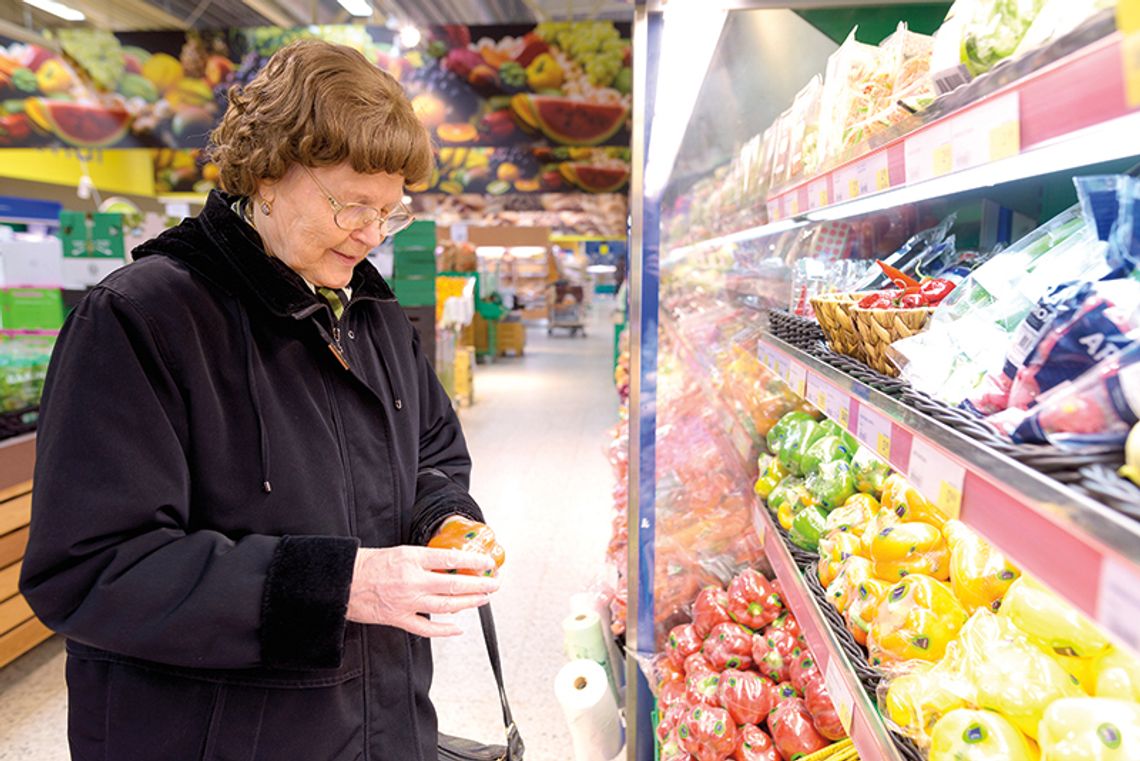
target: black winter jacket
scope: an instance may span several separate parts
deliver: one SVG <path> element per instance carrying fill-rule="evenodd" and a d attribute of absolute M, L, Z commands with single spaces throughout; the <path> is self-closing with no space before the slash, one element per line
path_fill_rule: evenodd
<path fill-rule="evenodd" d="M 231 198 L 215 192 L 202 213 L 135 250 L 136 262 L 107 277 L 68 317 L 52 359 L 41 407 L 30 540 L 20 588 L 43 622 L 68 638 L 69 736 L 74 759 L 81 761 L 303 760 L 436 761 L 436 717 L 428 696 L 432 673 L 430 642 L 394 628 L 346 623 L 345 614 L 356 548 L 422 544 L 451 513 L 483 519 L 467 491 L 470 461 L 459 423 L 391 289 L 368 262 L 356 267 L 352 299 L 339 322 L 296 273 L 263 252 L 256 234 L 230 210 Z"/>

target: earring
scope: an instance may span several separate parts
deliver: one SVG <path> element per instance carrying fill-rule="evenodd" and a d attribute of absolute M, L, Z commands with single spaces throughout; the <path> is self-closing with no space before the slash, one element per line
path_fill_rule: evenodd
<path fill-rule="evenodd" d="M 262 199 L 259 206 L 260 210 L 264 216 L 270 216 L 272 209 L 272 204 L 266 200 Z"/>

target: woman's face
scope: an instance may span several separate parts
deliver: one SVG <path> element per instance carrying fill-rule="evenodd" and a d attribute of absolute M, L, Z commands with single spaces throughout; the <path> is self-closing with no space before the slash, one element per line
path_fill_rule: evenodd
<path fill-rule="evenodd" d="M 314 285 L 339 289 L 349 284 L 354 269 L 381 240 L 379 220 L 354 231 L 341 229 L 336 223 L 334 210 L 317 181 L 341 204 L 357 203 L 373 207 L 385 214 L 398 204 L 403 196 L 404 179 L 401 175 L 357 173 L 348 163 L 309 169 L 295 165 L 278 181 L 260 183 L 260 198 L 254 198 L 252 206 L 256 227 L 270 253 Z M 272 204 L 271 212 L 267 217 L 260 209 L 261 199 Z"/>

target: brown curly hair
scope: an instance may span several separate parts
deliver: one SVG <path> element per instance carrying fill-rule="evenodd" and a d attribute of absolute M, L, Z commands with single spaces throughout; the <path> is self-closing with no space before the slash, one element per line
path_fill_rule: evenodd
<path fill-rule="evenodd" d="M 403 176 L 408 186 L 428 181 L 434 164 L 430 134 L 415 116 L 411 105 L 397 80 L 368 61 L 360 52 L 348 47 L 312 39 L 295 42 L 278 51 L 246 87 L 233 86 L 228 92 L 228 107 L 219 125 L 211 133 L 210 159 L 218 166 L 220 187 L 228 193 L 250 197 L 256 193 L 259 180 L 277 181 L 295 164 L 316 167 L 348 162 L 355 171 L 366 174 L 383 172 Z"/>

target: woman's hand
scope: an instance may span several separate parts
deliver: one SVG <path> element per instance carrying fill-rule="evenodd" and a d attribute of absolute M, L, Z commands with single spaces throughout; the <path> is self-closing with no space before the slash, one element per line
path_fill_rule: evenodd
<path fill-rule="evenodd" d="M 495 567 L 493 558 L 481 553 L 408 546 L 389 548 L 362 548 L 357 551 L 346 616 L 351 621 L 367 624 L 380 624 L 400 628 L 421 637 L 454 636 L 463 633 L 458 626 L 430 620 L 418 614 L 450 614 L 488 603 L 490 594 L 498 590 L 500 583 L 497 579 L 480 575 L 462 575 L 452 572 L 467 570 L 481 574 Z"/>

